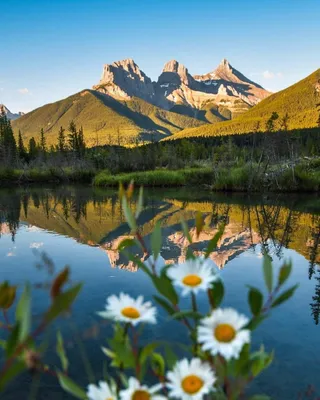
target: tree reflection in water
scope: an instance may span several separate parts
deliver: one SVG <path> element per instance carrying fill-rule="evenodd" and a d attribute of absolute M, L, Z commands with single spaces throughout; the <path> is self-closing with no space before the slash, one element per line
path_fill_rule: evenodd
<path fill-rule="evenodd" d="M 219 242 L 217 251 L 212 254 L 212 259 L 221 270 L 232 260 L 247 250 L 254 251 L 259 244 L 263 252 L 279 259 L 283 258 L 283 249 L 287 248 L 295 250 L 309 260 L 309 279 L 316 279 L 315 292 L 310 305 L 315 324 L 319 324 L 320 306 L 320 280 L 319 261 L 320 224 L 319 209 L 311 201 L 310 206 L 300 199 L 277 197 L 253 199 L 207 193 L 188 193 L 181 190 L 162 193 L 151 191 L 147 194 L 145 207 L 139 218 L 140 231 L 148 244 L 150 234 L 157 221 L 161 221 L 165 238 L 163 250 L 163 255 L 167 263 L 184 261 L 189 244 L 180 226 L 181 213 L 187 223 L 189 233 L 193 239 L 192 250 L 198 254 L 204 253 L 209 240 L 217 230 L 218 223 L 224 222 L 226 226 L 224 234 Z M 130 236 L 130 231 L 126 223 L 116 192 L 80 187 L 64 187 L 51 189 L 13 189 L 0 191 L 0 235 L 10 234 L 13 241 L 21 223 L 37 227 L 71 237 L 82 243 L 100 248 L 108 255 L 111 266 L 126 269 L 132 272 L 136 271 L 136 267 L 117 252 L 118 244 L 125 238 Z M 205 228 L 198 238 L 193 224 L 196 211 L 201 211 L 205 219 Z M 147 256 L 137 247 L 135 251 L 143 261 Z M 135 200 L 132 200 L 132 207 L 135 208 Z"/>

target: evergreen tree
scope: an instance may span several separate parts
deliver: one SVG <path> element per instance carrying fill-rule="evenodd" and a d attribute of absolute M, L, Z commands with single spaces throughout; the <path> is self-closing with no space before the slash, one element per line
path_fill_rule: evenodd
<path fill-rule="evenodd" d="M 317 107 L 319 115 L 317 122 L 318 127 L 320 128 L 320 103 L 316 105 L 318 106 Z"/>
<path fill-rule="evenodd" d="M 59 152 L 64 153 L 66 149 L 66 141 L 65 134 L 65 130 L 61 125 L 58 135 L 58 148 Z"/>
<path fill-rule="evenodd" d="M 0 116 L 0 160 L 6 165 L 12 165 L 16 161 L 17 149 L 16 143 L 11 125 L 10 121 L 1 109 Z"/>
<path fill-rule="evenodd" d="M 46 153 L 46 140 L 43 128 L 41 128 L 40 135 L 40 148 L 43 153 Z"/>
<path fill-rule="evenodd" d="M 274 132 L 275 128 L 275 124 L 274 126 L 275 121 L 279 118 L 279 115 L 275 112 L 273 112 L 271 116 L 267 122 L 266 125 L 266 130 L 269 132 Z"/>
<path fill-rule="evenodd" d="M 24 145 L 21 132 L 19 129 L 18 142 L 18 155 L 21 161 L 27 161 L 27 152 Z"/>
<path fill-rule="evenodd" d="M 73 120 L 72 122 L 71 120 L 68 130 L 69 130 L 68 139 L 69 148 L 72 152 L 76 152 L 78 148 L 78 135 L 76 125 Z"/>
<path fill-rule="evenodd" d="M 29 156 L 30 160 L 32 160 L 36 158 L 38 154 L 38 149 L 34 137 L 32 137 L 29 141 Z"/>
<path fill-rule="evenodd" d="M 82 125 L 78 133 L 78 153 L 79 157 L 83 157 L 85 153 L 85 149 L 86 147 L 84 137 L 83 128 Z"/>

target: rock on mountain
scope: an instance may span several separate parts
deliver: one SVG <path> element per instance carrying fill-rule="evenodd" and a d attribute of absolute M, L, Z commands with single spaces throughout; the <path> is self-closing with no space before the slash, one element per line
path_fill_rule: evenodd
<path fill-rule="evenodd" d="M 20 117 L 25 114 L 22 112 L 16 113 L 11 113 L 9 109 L 3 104 L 0 104 L 0 113 L 4 113 L 7 117 L 10 120 L 14 120 Z"/>
<path fill-rule="evenodd" d="M 132 59 L 126 59 L 109 65 L 109 64 L 104 65 L 102 77 L 98 85 L 93 86 L 93 89 L 109 95 L 118 100 L 128 100 L 135 96 L 154 104 L 155 91 L 154 86 L 150 78 L 146 76 Z"/>
<path fill-rule="evenodd" d="M 216 69 L 204 75 L 198 75 L 192 76 L 184 65 L 173 59 L 166 63 L 157 81 L 153 83 L 131 58 L 111 64 L 105 64 L 100 83 L 92 88 L 109 95 L 118 100 L 127 100 L 133 97 L 138 97 L 164 109 L 171 110 L 209 122 L 213 122 L 230 119 L 243 112 L 271 94 L 260 86 L 247 78 L 241 73 L 231 66 L 224 58 Z"/>

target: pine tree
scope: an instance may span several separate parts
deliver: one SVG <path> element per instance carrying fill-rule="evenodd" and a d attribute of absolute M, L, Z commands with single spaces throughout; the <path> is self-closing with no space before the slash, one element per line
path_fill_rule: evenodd
<path fill-rule="evenodd" d="M 38 150 L 35 139 L 33 136 L 29 141 L 29 156 L 30 160 L 32 160 L 36 158 L 38 154 Z"/>
<path fill-rule="evenodd" d="M 83 157 L 85 153 L 85 149 L 86 147 L 84 137 L 83 128 L 82 125 L 78 133 L 78 153 L 79 157 Z"/>
<path fill-rule="evenodd" d="M 24 145 L 21 132 L 19 129 L 18 142 L 18 155 L 21 161 L 27 161 L 27 152 Z"/>
<path fill-rule="evenodd" d="M 64 153 L 66 149 L 66 145 L 65 130 L 61 125 L 58 136 L 58 150 L 62 153 Z"/>
<path fill-rule="evenodd" d="M 40 148 L 43 153 L 46 153 L 46 140 L 43 128 L 41 128 L 40 135 Z"/>
<path fill-rule="evenodd" d="M 0 159 L 4 164 L 8 165 L 12 165 L 16 161 L 17 149 L 16 143 L 11 125 L 10 121 L 7 117 L 2 110 L 0 113 Z"/>
<path fill-rule="evenodd" d="M 75 121 L 71 121 L 68 129 L 70 133 L 68 135 L 68 140 L 69 148 L 72 152 L 76 152 L 78 148 L 78 137 L 76 125 L 74 122 Z"/>
<path fill-rule="evenodd" d="M 275 112 L 273 112 L 271 116 L 267 122 L 266 125 L 266 130 L 269 132 L 273 132 L 275 128 L 275 124 L 274 126 L 275 121 L 279 118 L 279 115 Z"/>

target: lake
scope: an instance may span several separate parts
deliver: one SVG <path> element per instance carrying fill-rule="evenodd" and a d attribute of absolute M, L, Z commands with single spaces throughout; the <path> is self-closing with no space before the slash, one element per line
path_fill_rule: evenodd
<path fill-rule="evenodd" d="M 193 250 L 200 255 L 216 231 L 217 221 L 226 220 L 226 228 L 217 250 L 211 257 L 219 268 L 226 287 L 225 305 L 230 305 L 249 315 L 246 283 L 263 288 L 262 267 L 262 246 L 270 253 L 277 270 L 285 258 L 293 261 L 293 272 L 288 285 L 299 283 L 299 289 L 291 300 L 273 311 L 272 316 L 257 329 L 253 341 L 255 348 L 263 343 L 267 350 L 275 349 L 275 360 L 271 367 L 258 378 L 251 390 L 268 394 L 275 399 L 288 400 L 296 399 L 312 385 L 320 392 L 320 327 L 318 323 L 320 311 L 320 256 L 318 246 L 320 242 L 320 200 L 316 195 L 286 196 L 270 195 L 261 197 L 249 197 L 244 195 L 214 194 L 196 189 L 184 189 L 148 191 L 145 196 L 145 206 L 138 221 L 147 244 L 155 223 L 161 221 L 163 236 L 162 256 L 168 263 L 185 260 L 187 242 L 180 225 L 181 215 L 187 222 L 190 233 L 194 239 Z M 33 313 L 36 321 L 49 302 L 48 292 L 53 276 L 67 264 L 71 267 L 72 282 L 84 281 L 84 287 L 69 317 L 60 319 L 50 330 L 45 361 L 56 366 L 59 362 L 55 354 L 55 335 L 58 327 L 63 334 L 71 364 L 70 375 L 85 388 L 90 379 L 100 379 L 106 359 L 100 350 L 110 332 L 110 327 L 94 313 L 103 309 L 106 297 L 112 293 L 126 292 L 134 296 L 142 294 L 149 299 L 155 292 L 146 276 L 116 252 L 119 242 L 131 235 L 115 191 L 80 187 L 32 188 L 0 189 L 0 263 L 1 279 L 21 286 L 26 281 L 32 282 L 33 290 Z M 29 398 L 46 399 L 70 399 L 58 386 L 54 378 L 43 377 L 34 379 L 27 373 L 12 383 L 0 398 L 4 400 Z M 179 323 L 171 321 L 160 312 L 158 324 L 146 331 L 144 339 L 170 339 L 173 343 L 186 341 Z M 196 211 L 202 211 L 205 217 L 206 227 L 197 240 L 194 219 Z M 43 253 L 52 261 L 43 263 Z M 200 307 L 205 298 L 200 296 Z"/>

